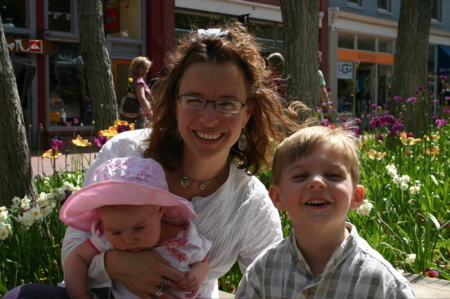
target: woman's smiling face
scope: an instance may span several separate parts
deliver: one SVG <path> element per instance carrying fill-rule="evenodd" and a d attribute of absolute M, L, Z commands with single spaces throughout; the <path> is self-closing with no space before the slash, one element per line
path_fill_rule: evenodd
<path fill-rule="evenodd" d="M 184 142 L 184 146 L 185 153 L 197 158 L 228 157 L 230 149 L 237 141 L 251 114 L 247 100 L 248 96 L 245 79 L 243 72 L 236 64 L 230 63 L 221 64 L 206 62 L 201 62 L 193 64 L 186 69 L 180 80 L 178 95 L 187 95 L 194 96 L 211 101 L 223 100 L 230 101 L 239 101 L 245 104 L 239 113 L 225 113 L 216 110 L 214 103 L 207 103 L 203 109 L 193 109 L 182 107 L 178 102 L 176 113 L 179 132 Z"/>

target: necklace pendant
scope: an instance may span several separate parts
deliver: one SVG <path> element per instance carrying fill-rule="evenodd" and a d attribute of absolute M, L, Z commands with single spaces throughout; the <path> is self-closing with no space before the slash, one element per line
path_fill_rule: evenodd
<path fill-rule="evenodd" d="M 200 185 L 200 189 L 203 190 L 207 189 L 206 188 L 205 184 L 202 182 Z"/>
<path fill-rule="evenodd" d="M 182 187 L 187 187 L 189 185 L 190 181 L 190 180 L 187 176 L 183 176 L 181 180 L 181 183 Z"/>

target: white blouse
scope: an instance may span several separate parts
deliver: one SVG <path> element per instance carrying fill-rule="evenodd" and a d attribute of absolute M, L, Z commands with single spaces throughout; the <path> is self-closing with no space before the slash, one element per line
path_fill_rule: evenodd
<path fill-rule="evenodd" d="M 281 222 L 278 212 L 271 202 L 265 187 L 255 176 L 249 176 L 242 170 L 232 164 L 228 180 L 214 193 L 206 197 L 194 197 L 191 202 L 197 215 L 197 219 L 193 220 L 198 232 L 214 243 L 208 255 L 210 270 L 201 288 L 202 297 L 209 298 L 219 298 L 218 292 L 217 279 L 226 274 L 237 259 L 243 274 L 251 262 L 267 247 L 282 240 Z M 90 167 L 85 177 L 84 186 L 89 185 L 94 169 L 103 162 L 116 157 L 137 156 L 142 156 L 146 143 L 140 142 L 148 138 L 151 129 L 144 129 L 124 132 L 119 134 L 105 144 Z M 89 279 L 95 280 L 96 284 L 105 287 L 111 287 L 111 281 L 105 269 L 103 254 L 98 254 L 93 260 L 89 269 Z M 63 265 L 65 259 L 72 249 L 85 240 L 91 235 L 68 227 L 63 243 L 62 256 Z"/>

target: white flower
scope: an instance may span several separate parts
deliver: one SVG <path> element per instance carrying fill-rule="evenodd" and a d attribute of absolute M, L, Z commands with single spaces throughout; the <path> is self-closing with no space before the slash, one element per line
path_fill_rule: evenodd
<path fill-rule="evenodd" d="M 29 209 L 30 207 L 30 202 L 31 200 L 27 198 L 29 197 L 25 196 L 22 200 L 21 198 L 21 202 L 20 207 L 23 209 Z"/>
<path fill-rule="evenodd" d="M 410 181 L 410 176 L 408 175 L 404 175 L 401 177 L 401 181 L 404 183 L 409 183 Z"/>
<path fill-rule="evenodd" d="M 416 258 L 416 254 L 409 254 L 405 261 L 406 263 L 411 264 L 415 262 Z"/>
<path fill-rule="evenodd" d="M 38 220 L 42 219 L 43 216 L 41 212 L 40 208 L 35 208 L 37 207 L 33 208 L 28 212 L 33 216 L 34 220 Z"/>
<path fill-rule="evenodd" d="M 31 211 L 28 211 L 24 213 L 23 212 L 23 216 L 19 216 L 18 219 L 18 221 L 24 225 L 29 226 L 33 225 L 34 221 L 34 217 L 32 213 L 29 212 Z"/>
<path fill-rule="evenodd" d="M 9 229 L 5 226 L 0 224 L 0 240 L 5 240 L 9 235 Z"/>
<path fill-rule="evenodd" d="M 395 166 L 396 165 L 391 164 L 389 165 L 386 166 L 386 167 L 388 174 L 388 175 L 392 177 L 397 176 L 397 170 Z"/>
<path fill-rule="evenodd" d="M 411 187 L 410 188 L 410 194 L 415 195 L 413 194 L 418 194 L 420 192 L 421 188 L 420 186 L 413 186 Z"/>
<path fill-rule="evenodd" d="M 408 201 L 408 204 L 413 205 L 417 202 L 416 201 L 415 199 L 412 199 Z"/>
<path fill-rule="evenodd" d="M 407 183 L 402 182 L 400 186 L 400 188 L 402 191 L 406 191 L 408 188 L 409 187 Z"/>
<path fill-rule="evenodd" d="M 396 176 L 393 176 L 393 180 L 396 185 L 399 186 L 401 183 L 402 182 L 400 177 L 398 175 L 394 175 Z"/>
<path fill-rule="evenodd" d="M 53 210 L 53 206 L 47 206 L 43 208 L 42 213 L 43 216 L 46 217 L 51 214 Z"/>
<path fill-rule="evenodd" d="M 363 200 L 363 202 L 359 208 L 357 210 L 357 214 L 364 216 L 369 216 L 370 213 L 373 207 L 373 205 L 370 201 L 366 200 Z"/>
<path fill-rule="evenodd" d="M 0 212 L 0 223 L 5 222 L 7 220 L 8 216 L 8 211 L 3 210 L 3 211 Z"/>

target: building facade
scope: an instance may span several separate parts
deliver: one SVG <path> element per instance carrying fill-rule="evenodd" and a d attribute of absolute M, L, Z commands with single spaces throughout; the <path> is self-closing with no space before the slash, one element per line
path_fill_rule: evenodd
<path fill-rule="evenodd" d="M 84 64 L 80 49 L 76 0 L 3 0 L 0 11 L 11 57 L 18 80 L 19 89 L 31 147 L 37 149 L 40 131 L 49 139 L 78 134 L 85 136 L 92 134 L 93 117 L 90 105 L 89 83 L 84 76 Z M 208 28 L 234 18 L 245 23 L 261 42 L 264 55 L 274 52 L 283 52 L 283 27 L 279 0 L 104 0 L 105 27 L 107 47 L 110 56 L 116 94 L 119 99 L 125 89 L 130 61 L 137 56 L 148 56 L 153 62 L 148 79 L 158 76 L 166 56 L 181 35 L 197 28 Z M 389 97 L 390 76 L 394 60 L 395 44 L 400 6 L 400 0 L 320 0 L 319 25 L 319 47 L 323 54 L 321 68 L 328 86 L 332 88 L 331 98 L 339 111 L 349 111 L 354 108 L 361 113 L 365 111 L 369 102 L 384 105 Z M 441 75 L 450 75 L 450 0 L 433 0 L 433 17 L 430 35 L 429 70 Z M 350 100 L 355 91 L 358 99 L 355 104 Z M 360 60 L 359 68 L 355 68 L 354 60 Z M 436 82 L 437 92 L 441 82 Z M 49 144 L 42 144 L 45 149 Z"/>
<path fill-rule="evenodd" d="M 369 112 L 370 103 L 381 106 L 386 105 L 388 100 L 391 96 L 390 91 L 391 77 L 394 61 L 395 47 L 400 9 L 400 0 L 380 0 L 376 1 L 358 0 L 328 0 L 328 5 L 327 15 L 329 31 L 328 38 L 328 82 L 333 91 L 331 97 L 340 112 L 352 111 L 354 106 L 357 114 Z M 450 2 L 443 0 L 432 0 L 433 7 L 429 41 L 428 71 L 441 75 L 450 76 Z M 435 76 L 435 92 L 439 92 L 443 88 L 438 76 Z M 360 61 L 360 65 L 356 67 L 355 61 Z M 357 94 L 353 102 L 353 93 Z"/>

